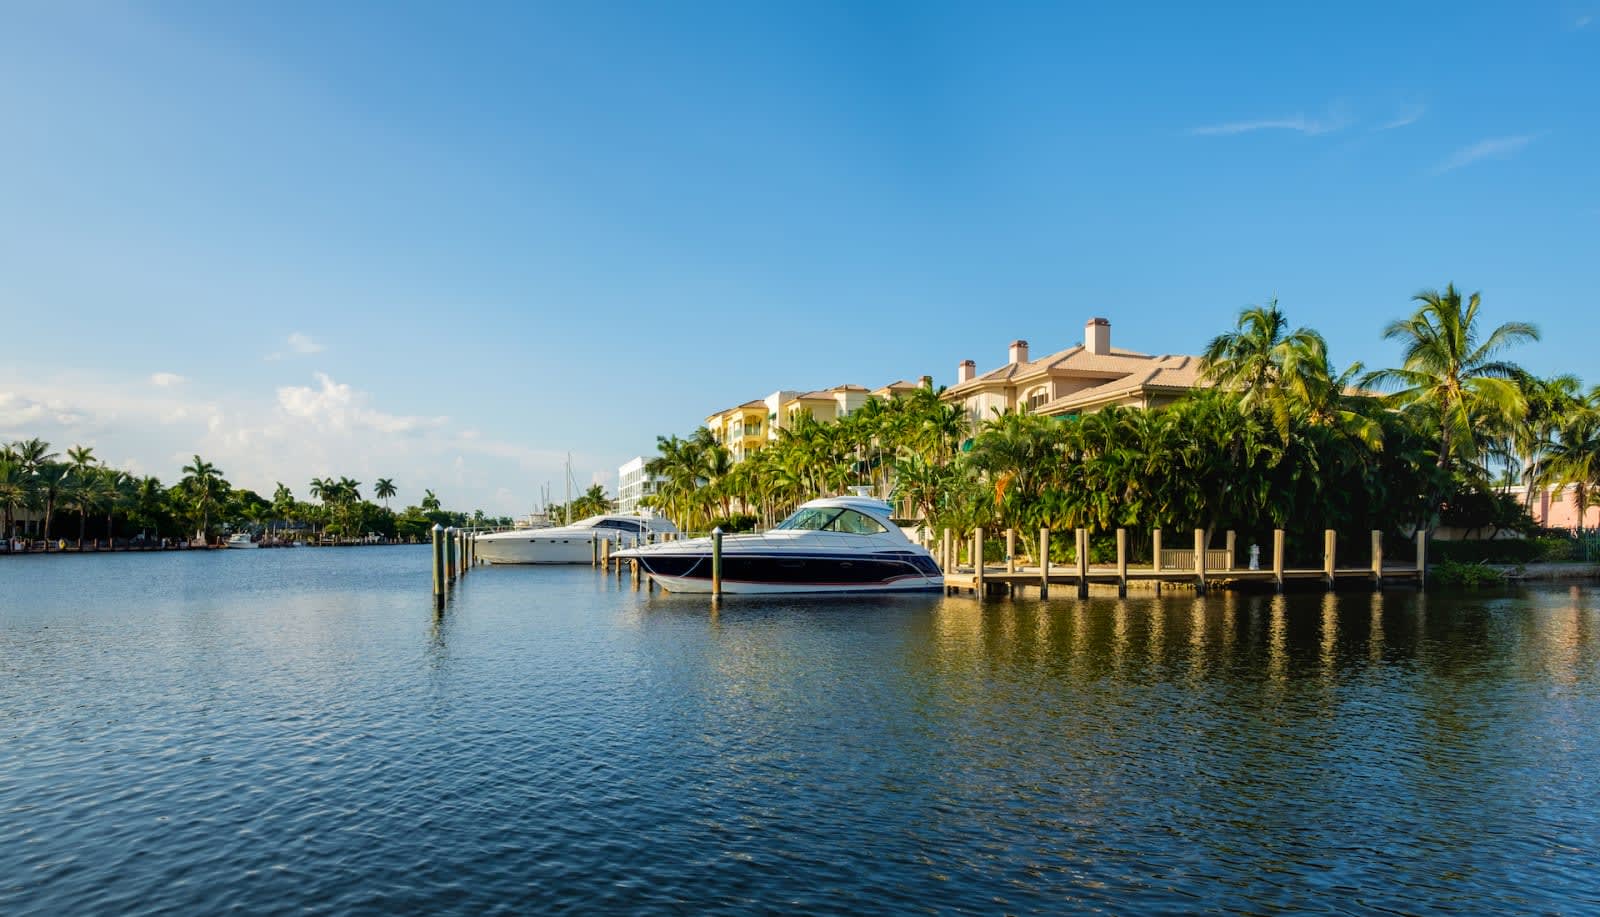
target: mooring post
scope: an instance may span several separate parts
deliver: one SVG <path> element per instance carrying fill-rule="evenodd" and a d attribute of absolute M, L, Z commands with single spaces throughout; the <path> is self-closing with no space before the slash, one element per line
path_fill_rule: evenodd
<path fill-rule="evenodd" d="M 640 585 L 641 573 L 639 560 L 637 558 L 630 560 L 631 572 L 631 581 L 632 587 L 636 592 Z"/>
<path fill-rule="evenodd" d="M 598 566 L 600 556 L 599 539 L 597 534 L 591 534 L 591 567 Z"/>
<path fill-rule="evenodd" d="M 1127 597 L 1127 532 L 1125 528 L 1117 528 L 1116 533 L 1117 571 L 1118 593 L 1119 597 Z"/>
<path fill-rule="evenodd" d="M 952 533 L 950 527 L 945 527 L 942 532 L 941 543 L 940 560 L 943 570 L 946 574 L 953 573 L 954 565 L 952 554 Z"/>
<path fill-rule="evenodd" d="M 432 543 L 432 571 L 433 593 L 437 603 L 443 603 L 446 588 L 446 581 L 444 535 L 444 527 L 437 523 L 431 527 Z"/>
<path fill-rule="evenodd" d="M 1088 530 L 1080 526 L 1076 531 L 1076 544 L 1075 553 L 1077 584 L 1076 593 L 1078 598 L 1083 599 L 1088 597 L 1088 567 L 1089 543 Z"/>
<path fill-rule="evenodd" d="M 1040 599 L 1048 599 L 1049 591 L 1050 559 L 1050 527 L 1041 527 L 1039 538 L 1040 571 Z"/>
<path fill-rule="evenodd" d="M 1202 595 L 1206 594 L 1206 560 L 1205 555 L 1206 543 L 1205 530 L 1197 527 L 1194 531 L 1194 567 L 1196 578 L 1196 584 L 1197 594 Z"/>
<path fill-rule="evenodd" d="M 1153 572 L 1157 574 L 1153 581 L 1155 594 L 1160 596 L 1162 588 L 1162 581 L 1159 575 L 1163 569 L 1162 558 L 1162 533 L 1160 528 L 1154 528 L 1152 532 L 1153 558 Z"/>
<path fill-rule="evenodd" d="M 1424 588 L 1427 571 L 1428 531 L 1420 527 L 1416 533 L 1416 567 L 1419 589 Z"/>
<path fill-rule="evenodd" d="M 1016 530 L 1013 528 L 1007 528 L 1006 533 L 1006 547 L 1007 573 L 1015 573 L 1017 570 L 1016 555 Z"/>
<path fill-rule="evenodd" d="M 1226 531 L 1225 539 L 1226 561 L 1225 571 L 1231 571 L 1236 568 L 1236 532 L 1230 529 Z"/>
<path fill-rule="evenodd" d="M 715 527 L 712 531 L 712 594 L 713 600 L 720 599 L 722 593 L 723 543 L 723 533 L 721 527 Z"/>
<path fill-rule="evenodd" d="M 1327 587 L 1331 592 L 1335 587 L 1336 551 L 1336 531 L 1332 529 L 1326 529 L 1324 533 L 1324 575 L 1327 583 Z"/>
<path fill-rule="evenodd" d="M 1276 592 L 1280 594 L 1284 591 L 1285 549 L 1285 531 L 1280 528 L 1273 531 L 1273 575 Z"/>
<path fill-rule="evenodd" d="M 1381 530 L 1375 529 L 1371 531 L 1371 549 L 1372 571 L 1375 589 L 1381 589 L 1383 582 L 1383 549 L 1382 538 L 1383 534 Z"/>
<path fill-rule="evenodd" d="M 980 525 L 974 531 L 971 550 L 974 568 L 974 585 L 977 596 L 981 599 L 985 597 L 984 565 L 983 561 L 984 529 Z"/>
<path fill-rule="evenodd" d="M 452 582 L 456 579 L 456 534 L 454 528 L 448 528 L 446 532 L 446 580 Z"/>

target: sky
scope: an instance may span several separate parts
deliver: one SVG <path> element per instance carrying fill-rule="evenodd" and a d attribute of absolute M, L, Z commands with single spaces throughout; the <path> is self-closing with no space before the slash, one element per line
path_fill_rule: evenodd
<path fill-rule="evenodd" d="M 1175 4 L 782 3 L 99 3 L 9 2 L 0 11 L 0 437 L 92 445 L 111 464 L 170 480 L 198 452 L 243 487 L 304 489 L 312 476 L 393 477 L 406 504 L 432 488 L 448 506 L 509 514 L 531 510 L 548 484 L 559 501 L 568 453 L 577 482 L 614 484 L 617 465 L 718 410 L 778 390 L 953 377 L 962 358 L 991 370 L 1019 337 L 1041 355 L 1079 342 L 1088 317 L 1109 318 L 1114 345 L 1151 353 L 1196 353 L 1245 307 L 1275 296 L 1292 322 L 1322 331 L 1338 364 L 1392 365 L 1397 351 L 1380 333 L 1419 290 L 1454 284 L 1483 294 L 1487 321 L 1531 320 L 1545 339 L 1511 355 L 1533 371 L 1600 381 L 1600 0 L 1512 3 Z"/>

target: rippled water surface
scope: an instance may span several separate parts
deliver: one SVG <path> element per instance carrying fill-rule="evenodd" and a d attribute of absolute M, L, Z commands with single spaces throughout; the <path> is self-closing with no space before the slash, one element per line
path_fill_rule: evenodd
<path fill-rule="evenodd" d="M 714 615 L 702 598 L 636 592 L 589 569 L 479 568 L 464 581 L 443 616 L 434 616 L 423 549 L 378 548 L 0 559 L 0 913 L 433 912 L 1019 913 L 1205 911 L 1594 911 L 1600 907 L 1600 605 L 1594 592 L 1564 588 L 1491 595 L 1192 596 L 1049 602 L 926 598 L 816 602 L 731 599 Z"/>

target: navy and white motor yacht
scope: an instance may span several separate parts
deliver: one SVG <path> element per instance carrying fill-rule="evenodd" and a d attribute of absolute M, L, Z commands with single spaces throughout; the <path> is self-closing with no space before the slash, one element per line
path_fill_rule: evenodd
<path fill-rule="evenodd" d="M 930 552 L 910 540 L 891 519 L 891 507 L 883 501 L 859 496 L 841 496 L 810 501 L 773 529 L 763 534 L 723 536 L 721 591 L 730 594 L 835 593 L 879 593 L 940 591 L 944 580 Z M 657 583 L 670 592 L 705 593 L 711 592 L 712 538 L 698 538 L 637 547 L 612 555 L 624 559 L 636 558 Z"/>

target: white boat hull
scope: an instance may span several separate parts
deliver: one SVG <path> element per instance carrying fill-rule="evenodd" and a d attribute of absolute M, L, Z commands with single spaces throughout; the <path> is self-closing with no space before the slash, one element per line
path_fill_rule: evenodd
<path fill-rule="evenodd" d="M 553 565 L 590 564 L 595 559 L 596 546 L 595 539 L 578 535 L 563 537 L 543 537 L 533 532 L 513 538 L 498 536 L 491 538 L 480 538 L 475 546 L 478 558 L 492 564 L 549 564 Z M 613 540 L 613 549 L 632 546 L 633 539 L 624 537 L 620 545 Z"/>

